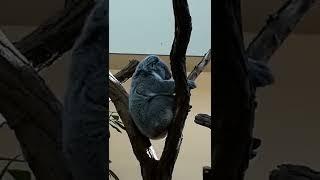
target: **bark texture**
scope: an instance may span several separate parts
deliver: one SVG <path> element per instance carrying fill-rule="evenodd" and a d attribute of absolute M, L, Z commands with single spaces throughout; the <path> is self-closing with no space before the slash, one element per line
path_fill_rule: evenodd
<path fill-rule="evenodd" d="M 214 163 L 213 176 L 216 179 L 242 180 L 249 163 L 250 151 L 254 145 L 252 139 L 252 131 L 254 123 L 254 111 L 256 106 L 255 95 L 256 90 L 248 80 L 247 65 L 247 57 L 259 61 L 268 62 L 273 54 L 279 47 L 306 13 L 318 1 L 312 0 L 288 0 L 273 16 L 272 14 L 266 24 L 250 44 L 245 53 L 243 46 L 243 41 L 240 5 L 240 1 L 230 1 L 214 1 L 214 12 L 213 28 L 214 33 L 213 40 L 214 47 L 213 82 L 213 96 L 214 122 L 215 126 L 214 129 L 212 162 Z"/>
<path fill-rule="evenodd" d="M 54 180 L 58 179 L 65 180 L 70 180 L 70 173 L 64 163 L 65 161 L 61 150 L 61 115 L 62 105 L 50 90 L 44 81 L 31 66 L 30 64 L 8 40 L 2 32 L 0 32 L 0 49 L 1 53 L 0 60 L 0 97 L 1 101 L 0 106 L 0 111 L 7 121 L 9 126 L 13 129 L 19 142 L 25 158 L 33 172 L 38 179 Z"/>
<path fill-rule="evenodd" d="M 279 166 L 278 167 L 278 168 L 274 170 L 270 173 L 269 179 L 272 180 L 320 180 L 320 172 L 318 171 L 316 171 L 308 167 L 300 165 L 284 164 Z"/>
<path fill-rule="evenodd" d="M 27 60 L 31 62 L 32 66 L 38 71 L 42 70 L 44 68 L 49 66 L 66 52 L 70 50 L 72 47 L 81 30 L 85 20 L 88 14 L 95 4 L 93 0 L 69 0 L 65 9 L 57 13 L 41 24 L 32 32 L 14 44 L 19 51 L 25 56 Z"/>

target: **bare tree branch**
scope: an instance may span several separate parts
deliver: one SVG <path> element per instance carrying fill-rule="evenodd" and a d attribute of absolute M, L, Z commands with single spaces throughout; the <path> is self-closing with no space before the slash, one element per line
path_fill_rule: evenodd
<path fill-rule="evenodd" d="M 153 148 L 149 139 L 141 134 L 140 132 L 135 125 L 128 111 L 129 103 L 128 99 L 128 95 L 127 93 L 118 80 L 109 72 L 109 96 L 114 104 L 121 119 L 125 127 L 135 155 L 139 161 L 141 165 L 153 163 L 158 159 L 154 153 L 153 152 Z M 147 153 L 149 152 L 150 154 Z"/>
<path fill-rule="evenodd" d="M 320 180 L 320 172 L 318 172 L 309 168 L 309 167 L 298 165 L 284 164 L 278 166 L 278 169 L 273 170 L 270 174 L 269 179 L 272 180 L 315 180 Z"/>
<path fill-rule="evenodd" d="M 63 54 L 67 51 L 71 49 L 74 42 L 76 38 L 79 34 L 81 29 L 88 14 L 92 8 L 94 4 L 94 0 L 77 0 L 71 5 L 63 11 L 51 17 L 40 25 L 39 27 L 18 42 L 14 43 L 16 47 L 32 64 L 34 68 L 38 71 L 52 64 L 56 60 Z"/>
<path fill-rule="evenodd" d="M 9 126 L 14 130 L 23 152 L 24 156 L 33 172 L 38 179 L 54 180 L 58 179 L 63 180 L 71 180 L 68 169 L 64 163 L 64 157 L 61 150 L 61 120 L 60 118 L 62 105 L 48 88 L 43 80 L 34 70 L 25 58 L 13 46 L 1 31 L 0 32 L 0 81 L 0 111 L 7 121 Z"/>
<path fill-rule="evenodd" d="M 202 59 L 198 64 L 188 76 L 187 80 L 188 79 L 191 80 L 195 80 L 200 74 L 209 63 L 210 63 L 211 59 L 211 54 L 212 52 L 210 48 L 207 53 L 206 53 Z"/>
<path fill-rule="evenodd" d="M 0 161 L 8 161 L 19 162 L 24 163 L 27 161 L 13 158 L 1 157 L 0 156 Z M 16 157 L 22 156 L 20 155 Z"/>
<path fill-rule="evenodd" d="M 195 117 L 195 118 L 194 122 L 200 125 L 208 128 L 213 129 L 211 125 L 211 116 L 210 116 L 206 114 L 197 114 Z"/>
<path fill-rule="evenodd" d="M 127 66 L 126 66 L 117 73 L 114 75 L 116 79 L 122 83 L 123 83 L 128 80 L 128 79 L 132 77 L 133 73 L 134 73 L 137 66 L 138 66 L 139 62 L 138 60 L 131 60 Z"/>
<path fill-rule="evenodd" d="M 258 34 L 249 45 L 247 49 L 247 56 L 255 60 L 258 60 L 266 62 L 270 60 L 270 58 L 274 53 L 281 45 L 288 36 L 294 29 L 308 11 L 315 5 L 318 0 L 287 0 L 283 6 L 275 13 L 271 15 L 267 21 L 267 24 L 262 28 Z"/>
<path fill-rule="evenodd" d="M 0 128 L 4 127 L 5 124 L 6 126 L 7 122 L 5 122 L 7 121 L 3 122 L 0 124 Z"/>
<path fill-rule="evenodd" d="M 176 102 L 176 110 L 174 119 L 173 123 L 169 129 L 164 148 L 160 161 L 159 165 L 159 169 L 161 169 L 161 176 L 165 179 L 171 179 L 175 163 L 179 152 L 182 139 L 182 133 L 186 119 L 188 114 L 190 97 L 190 91 L 187 85 L 186 68 L 186 53 L 187 49 L 190 39 L 192 28 L 191 18 L 190 14 L 187 0 L 172 0 L 175 20 L 175 35 L 170 54 L 170 61 L 172 73 L 173 78 L 175 82 Z"/>

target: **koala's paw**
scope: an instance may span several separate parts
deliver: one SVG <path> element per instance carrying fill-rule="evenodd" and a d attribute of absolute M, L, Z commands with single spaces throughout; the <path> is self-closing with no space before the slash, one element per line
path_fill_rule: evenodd
<path fill-rule="evenodd" d="M 187 82 L 190 89 L 195 89 L 196 87 L 196 85 L 194 81 L 188 80 L 188 82 Z"/>

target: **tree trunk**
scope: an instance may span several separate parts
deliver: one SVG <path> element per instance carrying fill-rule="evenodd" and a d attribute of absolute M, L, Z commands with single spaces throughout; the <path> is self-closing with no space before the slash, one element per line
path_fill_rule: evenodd
<path fill-rule="evenodd" d="M 213 176 L 215 180 L 225 179 L 228 180 L 243 180 L 246 169 L 248 168 L 253 126 L 254 114 L 254 99 L 253 88 L 250 84 L 247 73 L 246 64 L 246 60 L 243 42 L 243 36 L 241 22 L 240 0 L 225 0 L 221 1 L 214 1 L 213 20 L 214 33 L 213 34 L 214 55 L 213 74 L 213 103 L 215 130 L 212 142 L 214 147 L 212 156 L 213 168 Z"/>

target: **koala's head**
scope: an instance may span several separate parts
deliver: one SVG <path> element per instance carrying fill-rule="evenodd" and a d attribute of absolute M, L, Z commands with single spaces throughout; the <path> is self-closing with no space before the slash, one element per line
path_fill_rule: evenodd
<path fill-rule="evenodd" d="M 147 57 L 142 61 L 141 61 L 136 70 L 136 75 L 143 73 L 149 74 L 156 73 L 163 79 L 167 80 L 171 78 L 171 74 L 169 69 L 164 62 L 161 61 L 159 57 L 154 55 L 151 55 Z"/>

